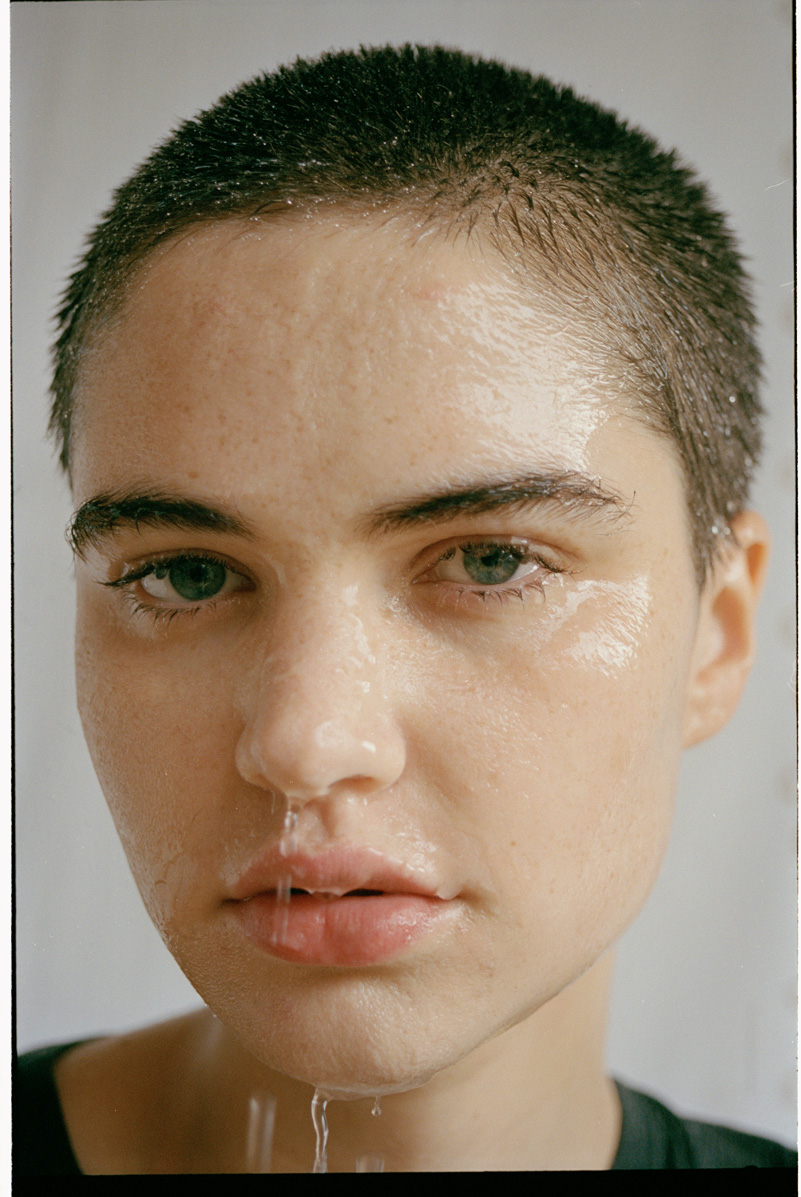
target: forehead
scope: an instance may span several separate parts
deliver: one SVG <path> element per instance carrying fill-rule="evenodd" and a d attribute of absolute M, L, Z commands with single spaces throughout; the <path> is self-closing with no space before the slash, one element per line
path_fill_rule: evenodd
<path fill-rule="evenodd" d="M 421 235 L 404 222 L 330 217 L 320 222 L 226 222 L 190 232 L 158 250 L 135 277 L 120 313 L 86 355 L 77 396 L 74 447 L 75 487 L 112 489 L 137 476 L 210 473 L 230 493 L 232 479 L 284 477 L 290 457 L 295 480 L 357 498 L 362 485 L 374 500 L 392 501 L 409 471 L 421 473 L 420 482 L 453 481 L 520 464 L 570 470 L 592 470 L 595 445 L 610 425 L 631 424 L 626 396 L 590 332 L 555 302 L 524 292 L 495 253 L 479 242 L 450 243 L 438 234 Z"/>

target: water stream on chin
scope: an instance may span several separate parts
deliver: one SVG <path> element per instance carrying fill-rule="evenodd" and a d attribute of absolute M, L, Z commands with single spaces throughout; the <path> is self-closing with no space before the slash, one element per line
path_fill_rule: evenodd
<path fill-rule="evenodd" d="M 311 1113 L 316 1139 L 316 1146 L 313 1173 L 327 1173 L 327 1152 L 328 1126 L 326 1112 L 328 1100 L 319 1089 L 315 1088 L 311 1106 Z"/>
<path fill-rule="evenodd" d="M 246 1166 L 248 1173 L 271 1173 L 271 1167 L 277 1103 L 273 1095 L 264 1091 L 256 1091 L 249 1098 L 246 1153 Z M 313 1173 L 328 1173 L 327 1146 L 329 1131 L 327 1117 L 327 1107 L 330 1097 L 321 1089 L 315 1088 L 311 1106 L 311 1112 L 316 1140 L 316 1146 Z M 357 1157 L 355 1172 L 384 1173 L 384 1160 L 381 1156 L 366 1153 Z M 380 1099 L 375 1096 L 371 1112 L 374 1116 L 381 1114 Z"/>
<path fill-rule="evenodd" d="M 311 1113 L 316 1139 L 316 1146 L 313 1173 L 327 1173 L 327 1146 L 329 1130 L 326 1111 L 330 1097 L 322 1090 L 316 1086 L 311 1105 Z M 384 1172 L 384 1158 L 371 1154 L 363 1154 L 356 1159 L 356 1172 Z M 381 1113 L 379 1099 L 376 1095 L 371 1112 L 375 1116 Z"/>
<path fill-rule="evenodd" d="M 248 1135 L 248 1159 L 250 1171 L 269 1172 L 275 1116 L 275 1099 L 268 1095 L 264 1098 L 252 1097 L 250 1103 L 250 1113 Z M 313 1174 L 327 1173 L 327 1144 L 329 1131 L 326 1113 L 329 1097 L 316 1086 L 311 1104 L 311 1113 L 316 1142 Z M 285 814 L 279 845 L 280 856 L 289 857 L 297 852 L 298 809 L 290 803 Z M 283 943 L 286 937 L 292 885 L 291 873 L 287 873 L 277 884 L 276 893 L 278 901 L 284 908 L 276 934 L 276 942 Z M 356 1159 L 356 1172 L 384 1172 L 384 1160 L 380 1157 L 364 1153 Z M 380 1100 L 376 1095 L 371 1111 L 373 1116 L 381 1115 Z"/>

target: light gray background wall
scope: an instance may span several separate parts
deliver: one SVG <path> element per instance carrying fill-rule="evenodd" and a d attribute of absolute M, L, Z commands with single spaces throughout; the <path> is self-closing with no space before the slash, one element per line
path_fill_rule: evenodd
<path fill-rule="evenodd" d="M 789 1141 L 795 1138 L 795 1017 L 793 407 L 791 5 L 774 0 L 141 0 L 137 2 L 15 3 L 12 14 L 14 402 L 16 551 L 17 914 L 19 1047 L 131 1027 L 189 1008 L 198 1001 L 144 915 L 85 750 L 72 694 L 72 569 L 63 536 L 71 505 L 44 437 L 48 346 L 55 300 L 86 231 L 106 204 L 110 191 L 172 126 L 250 75 L 294 57 L 361 43 L 439 41 L 545 73 L 614 108 L 682 152 L 697 167 L 731 215 L 751 264 L 767 362 L 768 453 L 755 498 L 773 526 L 775 544 L 770 581 L 761 617 L 761 658 L 739 713 L 717 741 L 693 751 L 686 759 L 673 843 L 657 890 L 620 949 L 609 1046 L 609 1065 L 617 1075 L 667 1099 L 679 1110 L 754 1128 Z"/>

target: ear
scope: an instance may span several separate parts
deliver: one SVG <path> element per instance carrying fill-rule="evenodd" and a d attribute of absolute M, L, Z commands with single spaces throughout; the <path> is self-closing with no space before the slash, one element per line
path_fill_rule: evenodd
<path fill-rule="evenodd" d="M 736 708 L 755 655 L 755 615 L 767 565 L 769 546 L 769 533 L 764 521 L 758 514 L 746 510 L 734 518 L 730 525 L 732 534 L 721 550 L 701 593 L 699 616 L 689 681 L 684 730 L 684 747 L 689 747 L 714 735 L 726 724 Z"/>

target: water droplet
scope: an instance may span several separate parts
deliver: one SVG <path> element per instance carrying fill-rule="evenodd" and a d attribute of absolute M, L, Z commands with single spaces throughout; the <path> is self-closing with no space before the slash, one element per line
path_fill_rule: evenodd
<path fill-rule="evenodd" d="M 381 1113 L 380 1100 L 379 1096 L 375 1095 L 373 1105 L 371 1110 L 372 1116 L 380 1116 Z"/>
<path fill-rule="evenodd" d="M 327 1151 L 328 1129 L 326 1110 L 329 1099 L 317 1087 L 315 1089 L 311 1105 L 311 1113 L 316 1139 L 315 1159 L 313 1173 L 327 1173 Z"/>
<path fill-rule="evenodd" d="M 293 855 L 297 852 L 297 837 L 296 832 L 298 821 L 298 810 L 291 804 L 289 804 L 286 811 L 283 824 L 282 833 L 279 844 L 279 850 L 282 856 L 286 857 Z"/>
<path fill-rule="evenodd" d="M 274 942 L 281 944 L 286 943 L 292 883 L 291 873 L 287 875 L 279 880 L 276 887 L 276 895 L 279 906 L 279 919 L 274 935 Z"/>

